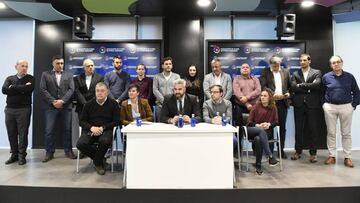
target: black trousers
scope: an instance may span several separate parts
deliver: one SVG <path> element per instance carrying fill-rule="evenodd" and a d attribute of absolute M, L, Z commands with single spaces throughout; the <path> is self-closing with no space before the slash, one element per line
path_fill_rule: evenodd
<path fill-rule="evenodd" d="M 84 154 L 89 157 L 93 160 L 95 166 L 99 166 L 103 164 L 103 159 L 107 151 L 110 147 L 112 143 L 113 134 L 112 136 L 113 130 L 111 129 L 105 131 L 102 135 L 98 136 L 91 136 L 91 132 L 89 131 L 83 130 L 81 135 L 77 143 L 77 148 Z M 95 146 L 94 143 L 98 143 Z"/>
<path fill-rule="evenodd" d="M 282 152 L 284 150 L 286 134 L 286 123 L 288 111 L 288 107 L 284 100 L 278 100 L 280 101 L 276 101 L 276 103 L 278 114 L 278 119 L 280 130 L 280 134 L 281 148 Z"/>
<path fill-rule="evenodd" d="M 27 154 L 26 151 L 28 144 L 28 130 L 30 123 L 31 109 L 30 107 L 22 108 L 10 108 L 6 107 L 5 110 L 5 122 L 6 126 L 11 150 L 10 153 L 11 153 L 13 157 L 25 158 Z"/>
<path fill-rule="evenodd" d="M 245 113 L 249 113 L 249 112 L 245 106 L 240 105 L 235 102 L 232 104 L 234 104 L 234 108 L 233 115 L 234 122 L 236 126 L 241 126 L 246 125 L 247 121 L 243 119 L 243 118 L 242 114 Z"/>
<path fill-rule="evenodd" d="M 316 143 L 318 135 L 318 115 L 321 111 L 317 108 L 309 108 L 304 104 L 303 106 L 299 107 L 294 107 L 295 132 L 295 149 L 297 153 L 301 154 L 304 146 L 304 141 L 305 133 L 308 133 L 309 141 L 309 149 L 310 155 L 316 155 L 317 151 L 316 147 Z"/>

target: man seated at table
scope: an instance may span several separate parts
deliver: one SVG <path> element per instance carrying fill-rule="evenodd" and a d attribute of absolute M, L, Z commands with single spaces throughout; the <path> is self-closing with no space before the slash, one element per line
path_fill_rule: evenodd
<path fill-rule="evenodd" d="M 193 113 L 195 117 L 197 122 L 197 123 L 201 121 L 199 104 L 197 100 L 196 96 L 190 95 L 186 93 L 186 81 L 182 79 L 175 79 L 173 89 L 173 94 L 165 96 L 162 109 L 160 115 L 160 121 L 164 123 L 175 124 L 177 123 L 180 114 L 181 114 L 185 123 L 190 123 L 190 120 Z"/>
<path fill-rule="evenodd" d="M 222 117 L 223 113 L 225 113 L 227 121 L 229 124 L 231 118 L 232 112 L 232 105 L 230 101 L 223 98 L 223 89 L 221 85 L 212 85 L 210 88 L 211 99 L 208 100 L 204 102 L 203 109 L 203 118 L 206 123 L 210 123 L 219 125 L 222 124 Z"/>
<path fill-rule="evenodd" d="M 120 109 L 118 104 L 115 100 L 108 97 L 109 91 L 105 83 L 100 82 L 95 86 L 95 91 L 96 97 L 85 104 L 81 116 L 80 121 L 80 125 L 82 128 L 81 136 L 77 143 L 77 148 L 84 154 L 92 159 L 96 170 L 99 175 L 105 175 L 105 166 L 104 156 L 112 143 L 113 137 L 113 128 L 119 124 L 120 118 Z M 98 143 L 97 148 L 93 146 L 94 141 Z"/>

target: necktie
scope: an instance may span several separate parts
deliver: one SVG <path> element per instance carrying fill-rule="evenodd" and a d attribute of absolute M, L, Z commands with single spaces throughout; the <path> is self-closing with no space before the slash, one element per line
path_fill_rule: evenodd
<path fill-rule="evenodd" d="M 178 107 L 179 111 L 179 114 L 183 114 L 183 110 L 181 98 L 180 100 L 179 98 L 178 103 L 179 109 Z"/>

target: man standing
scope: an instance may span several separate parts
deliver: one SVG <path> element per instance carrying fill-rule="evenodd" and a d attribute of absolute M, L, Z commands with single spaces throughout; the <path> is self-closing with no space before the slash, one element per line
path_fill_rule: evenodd
<path fill-rule="evenodd" d="M 176 124 L 178 120 L 180 113 L 183 117 L 184 123 L 190 123 L 190 120 L 193 113 L 195 117 L 198 124 L 201 120 L 199 103 L 197 101 L 197 97 L 186 93 L 186 81 L 182 79 L 178 79 L 174 81 L 173 94 L 167 95 L 165 96 L 162 109 L 161 110 L 161 116 L 160 121 L 164 123 Z"/>
<path fill-rule="evenodd" d="M 259 79 L 255 77 L 250 75 L 251 71 L 251 70 L 250 66 L 246 63 L 245 63 L 241 65 L 240 71 L 241 75 L 235 77 L 233 81 L 233 90 L 235 98 L 235 108 L 234 119 L 236 123 L 237 126 L 245 125 L 247 121 L 243 121 L 242 114 L 245 113 L 249 113 L 252 108 L 252 107 L 256 102 L 261 92 L 261 88 L 260 84 Z"/>
<path fill-rule="evenodd" d="M 26 151 L 28 144 L 28 130 L 30 123 L 31 111 L 32 97 L 32 93 L 34 89 L 34 77 L 28 74 L 27 75 L 28 66 L 28 62 L 25 60 L 18 60 L 15 66 L 17 74 L 12 76 L 7 77 L 3 85 L 2 90 L 3 94 L 7 95 L 5 113 L 5 121 L 10 145 L 10 149 L 11 157 L 4 164 L 9 164 L 13 163 L 17 161 L 19 165 L 23 165 L 27 163 L 25 158 L 27 154 Z"/>
<path fill-rule="evenodd" d="M 223 113 L 225 113 L 228 124 L 229 123 L 231 119 L 232 113 L 232 105 L 230 101 L 222 98 L 223 92 L 222 86 L 220 85 L 214 85 L 210 87 L 211 97 L 212 98 L 206 101 L 205 101 L 202 110 L 203 108 L 203 116 L 204 120 L 206 123 L 210 123 L 220 125 L 222 124 L 222 117 Z"/>
<path fill-rule="evenodd" d="M 260 82 L 262 89 L 269 88 L 274 92 L 274 98 L 276 101 L 276 105 L 278 113 L 278 118 L 280 129 L 281 150 L 282 158 L 286 159 L 287 155 L 283 152 L 284 148 L 286 133 L 286 123 L 288 108 L 289 106 L 288 99 L 290 95 L 289 91 L 290 87 L 290 75 L 287 69 L 280 68 L 281 58 L 275 55 L 270 58 L 269 62 L 271 66 L 262 70 L 260 78 Z"/>
<path fill-rule="evenodd" d="M 72 159 L 76 159 L 76 157 L 73 153 L 72 148 L 72 138 L 71 134 L 72 120 L 72 98 L 74 91 L 74 85 L 73 74 L 69 71 L 63 70 L 64 63 L 64 59 L 60 56 L 53 56 L 52 61 L 53 69 L 42 73 L 40 85 L 40 92 L 46 104 L 45 107 L 45 143 L 46 153 L 45 157 L 42 162 L 47 162 L 54 158 L 55 147 L 54 138 L 54 129 L 55 125 L 62 124 L 61 128 L 63 131 L 62 135 L 65 154 L 68 158 Z"/>
<path fill-rule="evenodd" d="M 330 65 L 333 71 L 326 73 L 322 79 L 325 92 L 323 108 L 327 127 L 327 144 L 329 152 L 329 156 L 325 162 L 326 165 L 335 164 L 336 160 L 335 158 L 336 154 L 336 127 L 337 121 L 339 118 L 341 130 L 342 144 L 345 159 L 344 160 L 344 166 L 352 168 L 354 167 L 351 157 L 351 150 L 352 140 L 351 133 L 352 115 L 357 105 L 360 105 L 360 92 L 356 81 L 353 75 L 343 70 L 343 59 L 339 56 L 332 56 L 330 59 Z"/>
<path fill-rule="evenodd" d="M 157 112 L 157 118 L 159 118 L 164 99 L 165 96 L 173 93 L 174 81 L 178 79 L 180 79 L 180 75 L 177 74 L 172 72 L 173 65 L 171 57 L 164 57 L 162 61 L 162 69 L 163 69 L 162 73 L 155 75 L 153 82 L 153 93 L 156 98 Z"/>
<path fill-rule="evenodd" d="M 104 79 L 105 84 L 109 87 L 109 97 L 114 99 L 119 103 L 124 100 L 127 99 L 128 95 L 127 91 L 131 81 L 130 79 L 130 75 L 124 71 L 122 69 L 123 59 L 119 56 L 114 56 L 113 58 L 113 62 L 114 70 L 111 72 L 106 73 Z"/>
<path fill-rule="evenodd" d="M 95 72 L 94 63 L 91 59 L 85 59 L 83 62 L 84 73 L 81 74 L 74 78 L 75 90 L 75 96 L 77 101 L 76 110 L 79 116 L 80 117 L 82 109 L 86 102 L 90 101 L 91 99 L 95 98 L 95 87 L 98 82 L 102 82 L 103 81 L 103 77 L 99 74 Z"/>
<path fill-rule="evenodd" d="M 82 129 L 81 136 L 77 143 L 77 148 L 84 154 L 92 159 L 96 170 L 99 175 L 105 175 L 104 156 L 112 143 L 113 137 L 113 128 L 119 125 L 120 119 L 120 110 L 119 106 L 115 100 L 108 97 L 109 91 L 105 83 L 99 82 L 95 88 L 96 93 L 96 97 L 91 100 L 85 104 L 82 114 L 80 122 Z M 98 142 L 98 147 L 94 149 L 93 144 L 94 142 Z"/>
<path fill-rule="evenodd" d="M 320 100 L 321 74 L 319 70 L 314 69 L 310 67 L 311 61 L 310 55 L 306 54 L 302 54 L 300 57 L 300 61 L 301 69 L 293 73 L 291 80 L 292 98 L 294 109 L 295 131 L 295 148 L 296 152 L 294 154 L 291 158 L 293 160 L 297 160 L 301 158 L 301 154 L 303 149 L 303 142 L 306 132 L 310 133 L 309 134 L 310 144 L 309 148 L 310 156 L 309 162 L 313 163 L 317 162 L 316 154 L 317 152 L 316 146 L 316 142 L 318 134 L 318 116 L 320 112 L 321 103 Z"/>
<path fill-rule="evenodd" d="M 138 85 L 139 89 L 139 97 L 145 99 L 149 100 L 148 101 L 151 106 L 154 105 L 154 100 L 152 88 L 153 88 L 153 82 L 150 78 L 146 77 L 145 72 L 146 72 L 146 68 L 144 64 L 138 64 L 136 68 L 137 76 L 132 82 L 134 84 Z"/>
<path fill-rule="evenodd" d="M 216 59 L 211 60 L 212 73 L 207 74 L 204 79 L 203 86 L 204 91 L 205 95 L 205 99 L 207 100 L 211 98 L 210 87 L 215 84 L 223 86 L 222 87 L 224 92 L 223 94 L 223 98 L 229 100 L 232 96 L 232 81 L 230 75 L 222 71 L 220 60 Z"/>

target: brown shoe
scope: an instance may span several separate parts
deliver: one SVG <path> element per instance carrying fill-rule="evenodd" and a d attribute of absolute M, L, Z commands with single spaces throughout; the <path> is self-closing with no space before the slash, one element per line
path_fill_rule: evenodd
<path fill-rule="evenodd" d="M 335 157 L 329 157 L 325 160 L 324 164 L 328 165 L 335 164 L 336 160 Z"/>
<path fill-rule="evenodd" d="M 309 161 L 311 162 L 309 163 L 316 163 L 317 162 L 317 158 L 316 155 L 310 155 Z"/>
<path fill-rule="evenodd" d="M 295 152 L 293 156 L 292 155 L 291 160 L 297 160 L 301 158 L 301 155 L 299 153 Z"/>
<path fill-rule="evenodd" d="M 353 168 L 354 166 L 352 160 L 349 158 L 345 158 L 344 161 L 344 165 L 347 167 Z"/>

